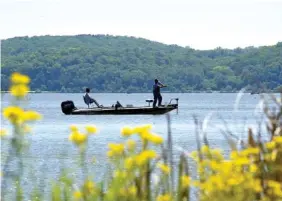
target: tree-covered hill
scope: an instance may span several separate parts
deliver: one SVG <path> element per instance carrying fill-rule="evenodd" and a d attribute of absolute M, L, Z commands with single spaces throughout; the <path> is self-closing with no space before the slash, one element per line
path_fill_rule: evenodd
<path fill-rule="evenodd" d="M 282 41 L 273 46 L 239 48 L 232 50 L 220 48 L 202 51 L 180 46 L 163 44 L 139 38 L 103 35 L 79 35 L 75 36 L 55 36 L 19 37 L 2 40 L 1 83 L 1 90 L 8 90 L 10 74 L 15 71 L 23 72 L 32 78 L 31 90 L 74 92 L 82 92 L 86 86 L 92 88 L 94 92 L 151 92 L 153 81 L 156 78 L 169 86 L 165 90 L 172 92 L 204 91 L 208 90 L 227 91 L 237 91 L 244 87 L 254 91 L 269 90 L 277 90 L 282 84 Z"/>

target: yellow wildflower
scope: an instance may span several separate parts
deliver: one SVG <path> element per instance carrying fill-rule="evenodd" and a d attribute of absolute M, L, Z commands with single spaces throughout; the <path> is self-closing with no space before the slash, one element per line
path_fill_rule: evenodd
<path fill-rule="evenodd" d="M 272 153 L 265 153 L 264 156 L 263 156 L 265 161 L 272 161 L 273 155 Z"/>
<path fill-rule="evenodd" d="M 230 178 L 228 179 L 227 180 L 227 184 L 231 186 L 235 186 L 239 184 L 241 182 L 235 178 Z"/>
<path fill-rule="evenodd" d="M 217 170 L 221 168 L 221 164 L 216 162 L 217 161 L 211 161 L 210 164 L 209 164 L 211 169 L 213 170 Z"/>
<path fill-rule="evenodd" d="M 211 150 L 211 153 L 213 157 L 217 160 L 223 160 L 224 158 L 220 149 L 215 149 Z"/>
<path fill-rule="evenodd" d="M 84 186 L 87 192 L 93 192 L 95 189 L 95 183 L 93 181 L 87 180 L 84 184 Z"/>
<path fill-rule="evenodd" d="M 130 139 L 128 140 L 127 140 L 126 144 L 129 151 L 133 151 L 135 149 L 136 143 L 134 140 Z"/>
<path fill-rule="evenodd" d="M 255 184 L 252 184 L 252 188 L 257 192 L 262 192 L 262 189 L 260 180 L 256 179 L 253 183 Z"/>
<path fill-rule="evenodd" d="M 3 112 L 3 116 L 7 119 L 11 121 L 13 123 L 22 123 L 21 119 L 24 113 L 23 109 L 19 107 L 15 106 L 8 106 L 10 107 L 6 107 Z"/>
<path fill-rule="evenodd" d="M 133 167 L 134 163 L 134 159 L 131 157 L 127 158 L 126 157 L 124 164 L 125 162 L 125 168 L 127 169 L 131 169 Z"/>
<path fill-rule="evenodd" d="M 134 186 L 130 186 L 128 190 L 129 195 L 132 196 L 136 196 L 137 192 L 137 188 Z"/>
<path fill-rule="evenodd" d="M 121 188 L 120 190 L 119 188 L 119 194 L 122 196 L 126 196 L 127 194 L 127 190 L 125 188 Z"/>
<path fill-rule="evenodd" d="M 108 145 L 110 150 L 108 152 L 108 156 L 111 157 L 117 155 L 122 155 L 124 152 L 124 146 L 123 144 L 119 144 L 109 143 Z"/>
<path fill-rule="evenodd" d="M 0 137 L 3 137 L 7 135 L 7 131 L 4 129 L 0 129 Z"/>
<path fill-rule="evenodd" d="M 258 169 L 257 165 L 253 164 L 251 164 L 250 167 L 250 172 L 255 173 L 259 170 Z"/>
<path fill-rule="evenodd" d="M 163 173 L 168 174 L 170 173 L 170 167 L 164 164 L 160 163 L 159 162 L 157 166 L 161 169 Z"/>
<path fill-rule="evenodd" d="M 118 170 L 114 172 L 114 177 L 117 178 L 122 179 L 126 179 L 127 177 L 127 173 L 124 171 L 123 171 Z"/>
<path fill-rule="evenodd" d="M 282 144 L 282 136 L 275 136 L 273 139 L 276 143 L 281 144 Z"/>
<path fill-rule="evenodd" d="M 38 113 L 34 111 L 25 111 L 23 114 L 23 120 L 26 121 L 32 121 L 39 120 L 41 117 L 42 116 Z"/>
<path fill-rule="evenodd" d="M 85 143 L 87 139 L 87 135 L 86 135 L 82 133 L 77 132 L 73 132 L 69 137 L 70 142 L 71 141 L 78 146 Z"/>
<path fill-rule="evenodd" d="M 156 157 L 156 152 L 152 150 L 146 150 L 142 152 L 136 157 L 136 161 L 137 165 L 143 165 L 150 159 L 152 159 Z"/>
<path fill-rule="evenodd" d="M 142 152 L 141 151 L 141 155 L 142 155 L 149 159 L 152 159 L 156 157 L 156 152 L 153 150 L 146 150 Z"/>
<path fill-rule="evenodd" d="M 267 183 L 269 187 L 274 188 L 281 188 L 281 184 L 280 183 L 273 180 L 269 180 Z"/>
<path fill-rule="evenodd" d="M 253 154 L 257 155 L 258 153 L 259 155 L 260 149 L 256 147 L 255 148 L 251 147 L 246 149 L 241 152 L 243 154 L 241 155 L 248 156 Z"/>
<path fill-rule="evenodd" d="M 196 161 L 198 161 L 198 151 L 192 151 L 189 155 L 190 157 Z"/>
<path fill-rule="evenodd" d="M 71 131 L 74 132 L 78 132 L 78 128 L 74 125 L 71 125 L 70 128 Z"/>
<path fill-rule="evenodd" d="M 141 134 L 145 132 L 148 132 L 150 129 L 151 131 L 152 125 L 148 124 L 147 125 L 139 126 L 138 126 L 132 129 L 134 130 L 131 132 L 136 133 L 137 133 Z"/>
<path fill-rule="evenodd" d="M 143 132 L 142 138 L 147 140 L 153 143 L 159 145 L 157 144 L 161 144 L 163 143 L 163 139 L 162 137 L 155 134 L 152 134 L 147 132 Z"/>
<path fill-rule="evenodd" d="M 241 166 L 242 165 L 246 165 L 250 164 L 250 160 L 248 158 L 242 157 L 240 158 L 239 158 L 235 161 L 234 162 L 235 164 Z"/>
<path fill-rule="evenodd" d="M 130 129 L 132 128 L 125 126 L 127 127 L 123 127 L 121 130 L 121 132 L 122 136 L 127 137 L 133 134 L 133 132 L 134 134 L 133 129 Z"/>
<path fill-rule="evenodd" d="M 220 175 L 212 175 L 211 177 L 210 175 L 208 182 L 209 182 L 217 188 L 219 189 L 217 190 L 222 190 L 226 187 L 225 186 L 222 180 L 223 178 L 220 177 Z"/>
<path fill-rule="evenodd" d="M 205 154 L 209 152 L 210 150 L 208 146 L 206 145 L 205 145 L 201 147 L 201 152 Z"/>
<path fill-rule="evenodd" d="M 181 180 L 182 188 L 187 188 L 190 184 L 191 178 L 189 176 L 185 175 L 181 177 Z"/>
<path fill-rule="evenodd" d="M 17 72 L 13 73 L 11 76 L 11 80 L 13 84 L 28 84 L 30 81 L 29 77 L 25 75 L 23 75 Z"/>
<path fill-rule="evenodd" d="M 269 142 L 265 143 L 265 147 L 270 150 L 274 149 L 276 146 L 276 142 L 274 141 Z"/>
<path fill-rule="evenodd" d="M 235 160 L 240 156 L 238 152 L 236 151 L 231 151 L 230 155 L 230 159 Z"/>
<path fill-rule="evenodd" d="M 275 151 L 272 151 L 271 156 L 271 160 L 274 161 L 276 160 L 277 155 L 278 151 L 277 150 L 273 150 Z"/>
<path fill-rule="evenodd" d="M 10 87 L 10 91 L 13 96 L 19 97 L 23 97 L 28 93 L 29 89 L 29 87 L 25 85 L 19 84 L 21 85 L 13 85 Z"/>
<path fill-rule="evenodd" d="M 281 185 L 279 182 L 273 180 L 269 180 L 267 183 L 269 188 L 270 187 L 271 188 L 270 193 L 271 195 L 272 193 L 277 196 L 282 196 Z"/>
<path fill-rule="evenodd" d="M 172 201 L 172 198 L 170 194 L 163 194 L 165 195 L 160 195 L 157 197 L 157 201 Z"/>
<path fill-rule="evenodd" d="M 82 193 L 79 191 L 75 191 L 73 195 L 76 199 L 81 199 L 82 197 Z"/>
<path fill-rule="evenodd" d="M 85 128 L 87 132 L 87 133 L 92 134 L 93 134 L 97 132 L 97 130 L 96 126 L 86 126 Z"/>

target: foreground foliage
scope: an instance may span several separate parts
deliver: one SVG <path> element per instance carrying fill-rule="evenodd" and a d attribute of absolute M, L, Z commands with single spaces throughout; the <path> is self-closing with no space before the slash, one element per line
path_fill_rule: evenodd
<path fill-rule="evenodd" d="M 259 92 L 263 90 L 278 90 L 282 83 L 282 43 L 280 42 L 275 45 L 256 48 L 250 47 L 242 49 L 238 48 L 231 50 L 220 48 L 205 51 L 195 50 L 191 48 L 172 45 L 167 45 L 143 39 L 130 37 L 117 37 L 105 35 L 79 35 L 77 36 L 52 36 L 30 37 L 18 37 L 1 41 L 2 45 L 1 80 L 2 90 L 7 90 L 9 86 L 9 77 L 12 72 L 18 71 L 30 76 L 33 81 L 30 86 L 34 90 L 70 92 L 82 92 L 86 86 L 98 92 L 152 92 L 153 79 L 157 78 L 169 86 L 166 90 L 173 92 L 208 91 L 212 90 L 223 91 L 238 91 L 246 86 L 250 91 Z"/>
<path fill-rule="evenodd" d="M 91 177 L 88 171 L 85 156 L 88 139 L 98 132 L 94 125 L 85 126 L 85 131 L 80 131 L 76 125 L 70 126 L 70 134 L 69 139 L 79 151 L 80 167 L 84 173 L 82 185 L 78 185 L 79 181 L 72 180 L 70 175 L 64 170 L 61 177 L 53 184 L 50 199 L 55 201 L 64 200 L 144 200 L 170 201 L 175 200 L 181 201 L 189 200 L 193 197 L 201 201 L 220 200 L 244 201 L 263 200 L 282 200 L 282 99 L 282 95 L 280 99 L 272 97 L 277 110 L 272 112 L 265 103 L 264 112 L 268 120 L 267 124 L 268 140 L 263 141 L 260 133 L 255 134 L 250 128 L 246 142 L 241 141 L 241 147 L 238 148 L 232 136 L 226 135 L 231 149 L 229 156 L 225 157 L 220 149 L 211 149 L 204 134 L 203 139 L 197 138 L 198 150 L 191 153 L 182 152 L 176 165 L 173 165 L 172 150 L 172 141 L 170 127 L 168 127 L 168 139 L 165 143 L 162 137 L 152 132 L 151 125 L 145 125 L 134 127 L 123 127 L 120 135 L 125 138 L 123 143 L 109 143 L 107 155 L 111 167 L 109 177 L 102 181 L 98 181 Z M 1 139 L 10 142 L 11 151 L 2 166 L 2 201 L 5 196 L 10 185 L 14 185 L 16 189 L 15 200 L 24 200 L 24 196 L 30 196 L 30 200 L 43 200 L 42 192 L 36 190 L 30 195 L 26 195 L 22 187 L 23 159 L 22 154 L 26 148 L 26 133 L 31 129 L 27 126 L 29 122 L 38 120 L 42 117 L 36 112 L 23 109 L 19 105 L 26 94 L 28 89 L 29 77 L 16 73 L 11 76 L 12 83 L 11 92 L 15 99 L 12 105 L 3 109 L 3 116 L 10 121 L 14 128 L 14 132 L 9 136 L 5 130 L 1 130 Z M 18 168 L 13 175 L 7 174 L 6 165 L 14 158 L 18 159 Z M 187 161 L 196 162 L 197 168 L 197 177 L 193 178 Z M 195 120 L 196 127 L 200 124 Z M 168 115 L 168 126 L 170 125 Z M 12 184 L 7 182 L 13 180 Z"/>

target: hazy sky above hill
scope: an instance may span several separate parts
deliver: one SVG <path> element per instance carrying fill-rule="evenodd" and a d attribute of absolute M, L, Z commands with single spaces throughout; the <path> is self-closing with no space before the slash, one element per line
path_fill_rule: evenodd
<path fill-rule="evenodd" d="M 169 0 L 141 0 L 137 1 L 133 0 L 0 0 L 0 39 L 4 39 L 19 36 L 50 35 L 102 34 L 130 36 L 140 37 L 168 44 L 175 44 L 183 46 L 189 46 L 196 49 L 212 49 L 220 46 L 224 48 L 231 48 L 251 46 L 272 45 L 282 40 L 282 0 Z"/>

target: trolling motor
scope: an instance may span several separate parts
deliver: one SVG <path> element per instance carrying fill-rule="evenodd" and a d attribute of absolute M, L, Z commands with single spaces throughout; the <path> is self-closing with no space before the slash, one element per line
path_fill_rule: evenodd
<path fill-rule="evenodd" d="M 171 99 L 168 105 L 172 106 L 177 109 L 176 110 L 176 111 L 178 115 L 178 102 L 179 98 L 174 98 L 172 99 Z M 174 100 L 176 101 L 176 104 L 174 104 L 170 103 Z"/>
<path fill-rule="evenodd" d="M 178 109 L 178 102 L 179 98 L 173 98 L 171 99 L 170 100 L 170 101 L 168 105 L 172 105 L 177 107 Z M 174 99 L 176 102 L 176 104 L 171 104 L 171 103 Z"/>

